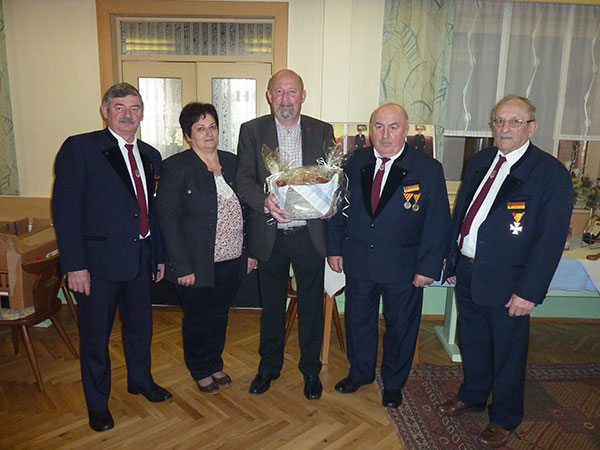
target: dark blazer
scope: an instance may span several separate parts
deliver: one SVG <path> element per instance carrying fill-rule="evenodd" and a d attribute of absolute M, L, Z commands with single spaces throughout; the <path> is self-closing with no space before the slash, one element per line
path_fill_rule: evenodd
<path fill-rule="evenodd" d="M 351 155 L 343 169 L 348 177 L 350 195 L 348 207 L 338 212 L 329 222 L 328 256 L 344 256 L 344 273 L 350 276 L 382 283 L 405 281 L 411 283 L 416 273 L 435 279 L 440 278 L 443 259 L 446 253 L 450 226 L 450 215 L 447 192 L 441 163 L 406 145 L 403 152 L 393 163 L 375 213 L 371 212 L 371 192 L 376 162 L 372 147 L 358 150 Z M 405 208 L 406 199 L 403 193 L 412 186 L 418 186 L 418 191 L 412 191 L 420 194 L 417 211 Z M 413 196 L 411 203 L 416 203 Z"/>
<path fill-rule="evenodd" d="M 272 115 L 266 115 L 242 124 L 240 131 L 238 150 L 238 169 L 236 179 L 240 197 L 250 208 L 249 213 L 249 254 L 261 260 L 269 260 L 275 240 L 277 227 L 275 220 L 269 221 L 270 215 L 264 213 L 264 201 L 267 196 L 264 186 L 264 181 L 270 174 L 262 160 L 261 151 L 263 144 L 272 149 L 279 147 L 278 142 L 275 120 Z M 334 140 L 333 129 L 331 125 L 316 119 L 302 115 L 300 121 L 302 136 L 303 165 L 316 165 L 318 158 L 324 157 L 324 145 L 328 146 Z M 320 219 L 307 220 L 308 230 L 315 248 L 322 256 L 326 256 L 326 230 L 324 221 Z"/>
<path fill-rule="evenodd" d="M 106 280 L 123 281 L 135 279 L 138 273 L 140 260 L 139 217 L 140 212 L 136 196 L 125 161 L 115 139 L 108 129 L 69 137 L 62 145 L 55 162 L 55 178 L 52 201 L 53 217 L 56 230 L 63 272 L 88 269 L 92 277 L 97 276 Z M 162 244 L 153 209 L 156 180 L 160 175 L 161 159 L 160 153 L 150 145 L 137 140 L 146 179 L 151 235 L 153 268 L 162 261 Z"/>
<path fill-rule="evenodd" d="M 531 302 L 542 303 L 563 251 L 573 206 L 573 192 L 572 181 L 568 172 L 558 160 L 530 143 L 524 155 L 511 169 L 498 194 L 487 217 L 478 230 L 477 246 L 471 284 L 473 302 L 484 305 L 504 305 L 514 293 Z M 460 255 L 457 240 L 464 217 L 475 193 L 498 151 L 495 146 L 475 154 L 470 160 L 457 198 L 453 219 L 453 228 L 445 278 L 454 275 L 457 262 Z M 515 220 L 512 213 L 525 212 L 519 223 L 523 229 L 515 236 L 509 227 Z M 524 203 L 524 209 L 511 209 L 511 203 Z"/>
<path fill-rule="evenodd" d="M 207 286 L 215 287 L 214 272 L 214 255 L 217 219 L 217 191 L 213 173 L 208 170 L 206 165 L 193 150 L 189 149 L 166 159 L 163 163 L 161 178 L 156 201 L 157 214 L 163 236 L 167 261 L 165 275 L 168 280 L 176 283 L 178 278 L 192 273 L 196 274 L 194 287 Z M 224 179 L 235 190 L 236 156 L 230 152 L 218 151 L 219 158 Z M 246 258 L 240 258 L 240 277 L 246 273 Z"/>

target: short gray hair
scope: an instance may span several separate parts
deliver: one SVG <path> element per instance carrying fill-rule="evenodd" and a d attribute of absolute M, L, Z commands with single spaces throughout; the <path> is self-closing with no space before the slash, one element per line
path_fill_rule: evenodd
<path fill-rule="evenodd" d="M 509 101 L 514 100 L 520 101 L 524 103 L 527 107 L 529 115 L 529 119 L 535 121 L 536 106 L 526 97 L 515 94 L 509 94 L 502 98 L 494 107 L 491 114 L 491 120 L 496 120 L 496 113 L 499 107 L 503 104 Z"/>
<path fill-rule="evenodd" d="M 103 97 L 102 102 L 102 106 L 107 109 L 109 108 L 111 100 L 114 98 L 121 98 L 126 97 L 130 95 L 139 97 L 140 99 L 142 111 L 144 107 L 143 101 L 140 93 L 137 88 L 130 84 L 125 82 L 123 83 L 119 83 L 112 86 L 107 90 Z"/>

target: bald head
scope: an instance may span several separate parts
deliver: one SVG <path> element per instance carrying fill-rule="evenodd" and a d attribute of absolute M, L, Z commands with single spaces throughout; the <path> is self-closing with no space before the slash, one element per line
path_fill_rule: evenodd
<path fill-rule="evenodd" d="M 267 90 L 271 90 L 273 85 L 273 84 L 277 78 L 284 76 L 288 76 L 296 79 L 300 84 L 301 91 L 302 90 L 304 90 L 304 84 L 302 78 L 295 72 L 289 69 L 283 69 L 272 75 L 272 76 L 269 80 L 267 88 Z"/>
<path fill-rule="evenodd" d="M 389 157 L 393 156 L 402 150 L 405 142 L 408 130 L 408 116 L 406 111 L 402 106 L 393 103 L 389 103 L 380 106 L 372 113 L 370 123 L 371 129 L 371 133 L 370 137 L 377 152 L 384 157 Z"/>
<path fill-rule="evenodd" d="M 268 84 L 267 97 L 273 113 L 277 119 L 281 124 L 289 129 L 297 124 L 301 113 L 301 107 L 306 97 L 306 93 L 302 79 L 298 74 L 290 70 L 286 69 L 277 72 L 271 78 Z"/>
<path fill-rule="evenodd" d="M 408 115 L 406 111 L 401 105 L 394 103 L 388 103 L 381 105 L 375 109 L 371 115 L 370 122 L 373 123 L 373 120 L 374 116 L 383 110 L 388 111 L 392 110 L 396 110 L 399 114 L 403 115 L 404 117 L 405 122 L 408 123 Z"/>

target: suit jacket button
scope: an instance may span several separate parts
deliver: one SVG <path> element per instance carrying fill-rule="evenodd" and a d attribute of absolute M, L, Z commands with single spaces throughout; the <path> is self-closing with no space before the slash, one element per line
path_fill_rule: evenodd
<path fill-rule="evenodd" d="M 134 238 L 133 241 L 135 243 L 137 243 L 139 240 L 139 238 Z"/>
<path fill-rule="evenodd" d="M 134 213 L 134 215 L 132 215 L 136 218 L 139 217 L 139 213 Z"/>
<path fill-rule="evenodd" d="M 370 228 L 375 228 L 375 224 L 373 223 L 372 222 L 370 226 L 372 227 Z"/>
<path fill-rule="evenodd" d="M 370 248 L 373 249 L 375 248 L 375 245 L 374 244 L 370 244 Z"/>

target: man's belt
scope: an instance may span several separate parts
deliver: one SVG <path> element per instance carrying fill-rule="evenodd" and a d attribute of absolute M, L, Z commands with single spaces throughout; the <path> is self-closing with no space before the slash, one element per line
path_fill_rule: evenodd
<path fill-rule="evenodd" d="M 308 228 L 305 226 L 298 226 L 298 227 L 278 228 L 278 230 L 277 231 L 285 236 L 296 234 L 304 231 Z"/>
<path fill-rule="evenodd" d="M 475 259 L 461 254 L 461 256 L 465 262 L 471 265 L 473 265 L 475 263 Z"/>

